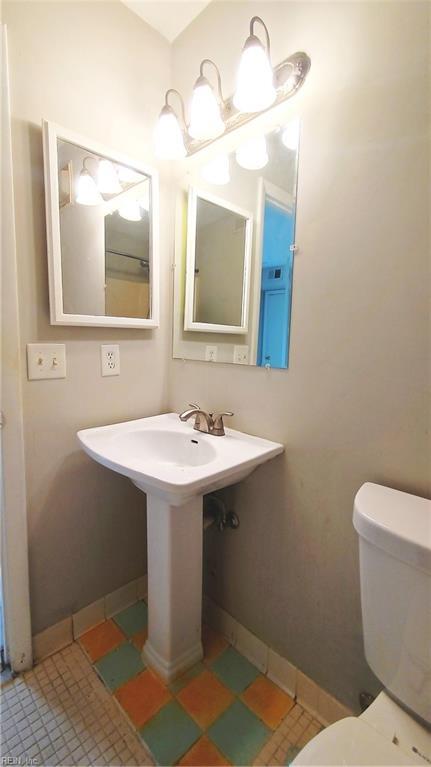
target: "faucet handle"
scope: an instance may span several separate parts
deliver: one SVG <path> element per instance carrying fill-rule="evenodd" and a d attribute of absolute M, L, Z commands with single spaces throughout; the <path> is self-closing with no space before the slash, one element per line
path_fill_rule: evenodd
<path fill-rule="evenodd" d="M 212 433 L 216 436 L 221 436 L 225 435 L 223 417 L 232 417 L 235 413 L 228 411 L 224 411 L 226 412 L 212 413 L 213 424 Z"/>
<path fill-rule="evenodd" d="M 200 410 L 200 406 L 198 404 L 194 403 L 189 403 L 189 407 L 195 409 Z"/>

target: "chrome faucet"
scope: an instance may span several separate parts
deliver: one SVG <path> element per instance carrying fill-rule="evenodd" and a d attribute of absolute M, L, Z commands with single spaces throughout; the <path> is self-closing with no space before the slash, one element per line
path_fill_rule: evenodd
<path fill-rule="evenodd" d="M 231 412 L 207 413 L 200 408 L 198 404 L 190 403 L 190 408 L 179 415 L 180 420 L 184 422 L 188 421 L 191 417 L 195 416 L 194 429 L 203 433 L 207 433 L 216 436 L 224 436 L 225 432 L 224 428 L 223 417 L 235 415 Z"/>

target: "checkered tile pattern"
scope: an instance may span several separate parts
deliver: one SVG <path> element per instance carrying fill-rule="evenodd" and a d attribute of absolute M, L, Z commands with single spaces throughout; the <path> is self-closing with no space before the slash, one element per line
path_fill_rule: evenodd
<path fill-rule="evenodd" d="M 215 632 L 205 626 L 203 632 L 204 660 L 168 686 L 152 671 L 144 667 L 139 651 L 146 636 L 147 612 L 145 602 L 140 602 L 83 635 L 79 641 L 36 666 L 34 670 L 7 684 L 2 690 L 2 756 L 45 767 L 137 765 L 195 765 L 211 767 L 218 765 L 288 765 L 304 745 L 321 729 L 321 725 Z"/>
<path fill-rule="evenodd" d="M 20 759 L 20 764 L 31 764 L 43 767 L 71 767 L 75 765 L 106 765 L 112 767 L 116 765 L 153 765 L 152 758 L 137 737 L 111 695 L 100 681 L 79 645 L 75 643 L 37 665 L 34 669 L 7 683 L 1 690 L 1 723 L 2 733 L 1 752 L 3 764 L 6 758 Z"/>
<path fill-rule="evenodd" d="M 320 727 L 294 700 L 266 677 L 223 638 L 207 627 L 203 631 L 204 659 L 169 686 L 150 669 L 146 668 L 136 650 L 138 637 L 146 636 L 147 620 L 146 604 L 140 602 L 84 635 L 80 641 L 97 671 L 120 705 L 157 764 L 168 766 L 179 764 L 202 767 L 220 765 L 289 764 L 306 740 L 316 734 Z"/>

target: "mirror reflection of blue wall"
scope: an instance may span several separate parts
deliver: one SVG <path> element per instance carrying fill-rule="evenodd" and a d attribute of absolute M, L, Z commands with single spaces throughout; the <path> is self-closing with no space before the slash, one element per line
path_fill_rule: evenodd
<path fill-rule="evenodd" d="M 265 202 L 264 213 L 260 311 L 257 365 L 279 368 L 287 368 L 289 363 L 290 321 L 292 296 L 293 254 L 291 247 L 294 243 L 295 216 L 294 210 L 290 210 L 267 197 Z"/>

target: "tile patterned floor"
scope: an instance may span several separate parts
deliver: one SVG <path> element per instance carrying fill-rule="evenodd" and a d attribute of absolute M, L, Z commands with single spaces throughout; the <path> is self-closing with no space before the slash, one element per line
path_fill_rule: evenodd
<path fill-rule="evenodd" d="M 40 767 L 86 765 L 123 765 L 153 765 L 153 760 L 132 729 L 111 695 L 99 679 L 79 645 L 75 643 L 38 664 L 33 670 L 5 684 L 1 689 L 1 764 L 36 765 Z"/>
<path fill-rule="evenodd" d="M 147 610 L 145 602 L 139 602 L 81 637 L 80 642 L 96 670 L 123 710 L 158 765 L 223 765 L 288 764 L 298 751 L 322 727 L 289 696 L 266 677 L 222 637 L 205 626 L 203 634 L 204 660 L 169 686 L 143 664 L 140 651 L 146 638 Z"/>
<path fill-rule="evenodd" d="M 147 609 L 144 602 L 139 602 L 81 636 L 79 641 L 43 662 L 2 689 L 2 757 L 19 759 L 21 764 L 34 764 L 40 767 L 84 765 L 162 765 L 280 765 L 289 764 L 299 750 L 321 729 L 321 725 L 217 634 L 205 627 L 203 635 L 204 660 L 169 686 L 143 664 L 140 652 L 146 637 Z"/>

